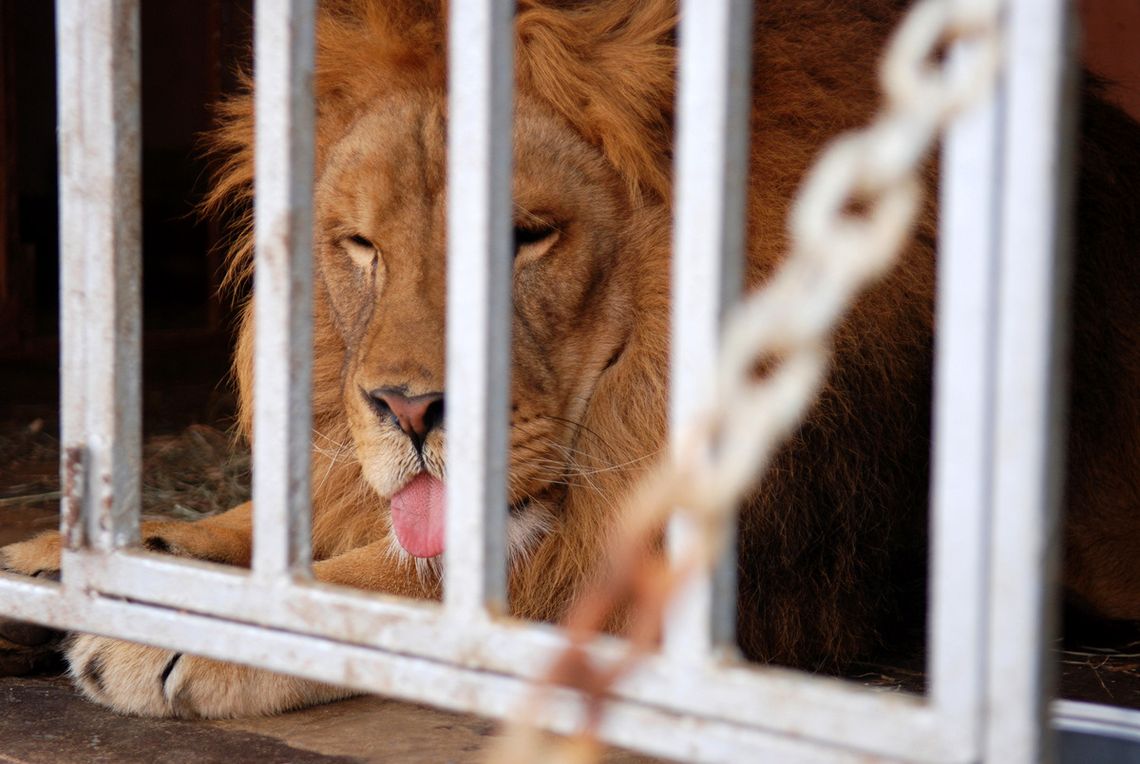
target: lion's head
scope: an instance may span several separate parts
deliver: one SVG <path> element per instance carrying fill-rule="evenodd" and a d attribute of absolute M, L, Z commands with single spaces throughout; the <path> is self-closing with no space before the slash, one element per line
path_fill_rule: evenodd
<path fill-rule="evenodd" d="M 522 2 L 517 17 L 517 87 L 514 122 L 512 359 L 510 401 L 509 544 L 514 555 L 547 557 L 545 568 L 574 551 L 565 533 L 544 552 L 548 530 L 584 524 L 582 535 L 595 536 L 621 488 L 658 447 L 663 432 L 669 229 L 667 206 L 675 8 L 671 2 L 605 3 L 580 8 Z M 445 300 L 446 96 L 443 13 L 424 4 L 377 2 L 325 4 L 319 25 L 316 94 L 318 114 L 315 198 L 314 542 L 318 555 L 344 550 L 382 531 L 390 514 L 394 539 L 409 556 L 431 558 L 443 551 L 442 482 L 446 479 Z M 217 142 L 228 155 L 214 201 L 248 195 L 251 171 L 252 100 L 246 95 L 227 104 Z M 237 366 L 247 415 L 250 410 L 252 311 L 248 311 Z"/>
<path fill-rule="evenodd" d="M 403 549 L 419 558 L 432 557 L 443 551 L 442 482 L 446 474 L 444 365 L 446 134 L 445 106 L 440 93 L 396 93 L 368 105 L 339 140 L 328 147 L 315 193 L 316 256 L 322 294 L 318 316 L 332 325 L 343 360 L 338 389 L 364 478 L 380 496 L 391 500 L 393 530 Z M 599 150 L 587 143 L 548 108 L 528 97 L 519 97 L 515 132 L 513 308 L 510 413 L 510 541 L 517 547 L 552 523 L 586 450 L 593 458 L 613 424 L 594 404 L 621 395 L 611 381 L 638 338 L 639 297 L 643 295 L 647 248 L 660 244 L 635 225 L 627 187 Z"/>

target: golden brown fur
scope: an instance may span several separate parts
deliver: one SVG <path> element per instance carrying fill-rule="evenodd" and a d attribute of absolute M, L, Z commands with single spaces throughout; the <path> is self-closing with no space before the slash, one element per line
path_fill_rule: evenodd
<path fill-rule="evenodd" d="M 512 608 L 531 617 L 556 619 L 590 570 L 625 486 L 660 448 L 664 428 L 668 255 L 675 8 L 672 2 L 605 2 L 592 4 L 522 3 L 517 22 L 519 114 L 550 112 L 606 159 L 611 213 L 621 221 L 619 253 L 607 278 L 631 305 L 587 320 L 635 327 L 622 343 L 621 362 L 605 372 L 585 409 L 571 417 L 578 430 L 560 434 L 562 453 L 514 452 L 512 479 L 517 487 L 528 460 L 562 461 L 552 478 L 570 483 L 556 500 L 556 530 L 512 576 Z M 746 651 L 759 658 L 813 664 L 845 659 L 869 641 L 869 613 L 881 609 L 879 585 L 867 589 L 866 580 L 881 577 L 889 554 L 887 526 L 920 504 L 925 453 L 910 453 L 910 444 L 925 437 L 932 266 L 929 219 L 922 239 L 886 288 L 864 300 L 860 316 L 841 337 L 839 356 L 872 355 L 878 363 L 849 380 L 836 380 L 796 448 L 785 453 L 773 473 L 828 465 L 806 480 L 775 480 L 763 505 L 787 507 L 805 517 L 757 511 L 745 514 L 745 585 L 765 568 L 767 600 L 762 606 L 745 596 L 743 634 Z M 782 256 L 785 209 L 803 171 L 828 136 L 866 122 L 876 102 L 873 77 L 890 3 L 879 2 L 863 18 L 817 2 L 761 11 L 755 82 L 750 281 L 757 284 Z M 349 4 L 323 21 L 316 80 L 319 110 L 318 173 L 325 172 L 331 149 L 374 103 L 444 93 L 443 31 L 430 4 Z M 319 452 L 314 458 L 317 554 L 334 554 L 376 533 L 381 513 L 358 511 L 376 502 L 362 490 L 356 463 L 327 465 Z M 351 440 L 344 412 L 341 358 L 326 349 L 338 342 L 317 298 L 318 363 L 315 402 L 316 429 L 335 442 Z M 231 120 L 223 135 L 239 152 L 226 169 L 216 199 L 249 192 L 248 100 L 229 106 Z M 430 376 L 441 382 L 442 293 L 392 311 L 414 319 L 414 344 L 434 346 Z M 387 357 L 420 357 L 390 337 L 374 338 L 370 349 Z M 516 321 L 516 377 L 542 349 L 519 347 L 527 335 Z M 245 395 L 250 391 L 248 330 L 236 366 Z M 869 525 L 878 528 L 878 548 L 855 548 L 855 537 Z M 442 240 L 423 243 L 435 267 L 442 267 Z M 803 623 L 805 593 L 817 604 L 811 623 Z M 895 446 L 849 449 L 843 439 Z M 804 61 L 804 49 L 828 51 L 819 62 Z M 883 412 L 868 422 L 858 415 L 867 409 Z M 899 389 L 910 403 L 891 407 Z M 527 172 L 528 162 L 518 156 L 519 175 Z M 597 373 L 592 369 L 571 368 L 570 374 Z M 515 402 L 528 392 L 516 383 Z M 516 275 L 516 295 L 527 288 Z M 442 231 L 442 217 L 433 221 L 436 234 Z M 433 287 L 442 290 L 441 270 Z"/>
<path fill-rule="evenodd" d="M 522 1 L 517 15 L 516 226 L 538 225 L 544 236 L 519 250 L 514 279 L 511 476 L 512 534 L 511 608 L 522 617 L 557 619 L 599 564 L 598 551 L 614 530 L 619 497 L 662 448 L 665 422 L 675 9 L 671 0 Z M 324 3 L 318 37 L 315 337 L 313 487 L 315 572 L 321 580 L 412 596 L 438 596 L 438 579 L 430 565 L 416 566 L 390 537 L 387 499 L 420 465 L 401 431 L 377 415 L 362 391 L 396 385 L 412 396 L 443 389 L 445 38 L 438 1 L 330 0 Z M 822 398 L 741 513 L 739 640 L 748 657 L 811 667 L 834 667 L 873 648 L 900 613 L 916 626 L 923 596 L 929 431 L 935 212 L 931 203 L 899 268 L 861 300 L 836 339 L 836 367 Z M 1090 425 L 1078 392 L 1074 419 L 1070 581 L 1083 602 L 1114 617 L 1140 617 L 1140 581 L 1136 581 L 1140 413 L 1135 250 L 1137 175 L 1115 177 L 1115 232 L 1106 232 L 1109 202 L 1082 207 L 1082 246 L 1100 251 L 1078 275 L 1078 337 L 1116 352 L 1075 363 L 1079 392 L 1088 377 L 1102 396 L 1090 404 L 1100 418 Z M 877 102 L 873 72 L 899 4 L 890 0 L 787 0 L 756 3 L 748 253 L 748 284 L 759 285 L 783 257 L 786 206 L 804 171 L 828 137 L 866 123 Z M 266 712 L 337 696 L 336 690 L 260 674 L 194 658 L 179 666 L 180 688 L 139 689 L 170 654 L 84 637 L 70 655 L 80 684 L 94 698 L 124 710 L 150 714 Z M 225 103 L 213 144 L 224 160 L 210 204 L 249 215 L 252 173 L 252 99 L 245 94 Z M 248 565 L 249 507 L 201 523 L 144 525 L 148 545 L 193 556 Z M 252 406 L 252 311 L 247 307 L 235 362 L 246 434 Z M 121 654 L 124 674 L 141 678 L 113 692 L 83 679 L 93 654 L 104 671 Z M 32 572 L 54 555 L 43 540 L 6 549 L 8 567 Z M 1121 140 L 1133 169 L 1140 152 L 1136 131 L 1111 112 L 1097 117 L 1115 127 L 1092 148 Z M 443 431 L 425 437 L 423 466 L 443 475 Z M 231 272 L 239 279 L 249 271 L 248 233 L 235 245 Z M 227 681 L 238 689 L 212 696 L 201 688 Z M 1131 267 L 1124 288 L 1104 274 Z M 1120 318 L 1106 318 L 1096 306 L 1114 302 Z M 1100 159 L 1090 173 L 1111 174 L 1113 162 Z"/>

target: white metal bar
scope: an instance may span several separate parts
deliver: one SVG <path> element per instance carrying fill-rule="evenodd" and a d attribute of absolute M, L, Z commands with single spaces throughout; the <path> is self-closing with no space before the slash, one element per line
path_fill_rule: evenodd
<path fill-rule="evenodd" d="M 1053 693 L 1054 663 L 1049 652 L 1055 632 L 1057 551 L 1056 536 L 1063 439 L 1061 433 L 1067 329 L 1070 191 L 1072 184 L 1073 54 L 1071 4 L 1060 0 L 1010 0 L 1006 41 L 1006 80 L 997 344 L 998 374 L 996 394 L 992 507 L 993 531 L 990 594 L 986 760 L 1010 764 L 1049 761 L 1052 754 L 1046 722 L 1046 705 Z"/>
<path fill-rule="evenodd" d="M 746 179 L 748 172 L 748 121 L 750 112 L 751 32 L 752 0 L 686 0 L 681 7 L 675 230 L 673 265 L 670 418 L 675 447 L 680 429 L 706 406 L 711 383 L 710 372 L 716 365 L 723 311 L 738 298 L 742 287 Z M 666 649 L 675 659 L 690 660 L 706 658 L 712 649 L 733 643 L 735 627 L 735 542 L 731 537 L 724 557 L 711 576 L 694 581 L 672 606 L 666 628 Z M 685 537 L 696 530 L 680 513 L 672 519 L 669 529 L 670 549 L 675 558 L 685 546 Z"/>
<path fill-rule="evenodd" d="M 252 567 L 257 574 L 272 577 L 307 574 L 311 556 L 310 465 L 312 334 L 312 209 L 314 110 L 312 96 L 314 45 L 314 0 L 257 0 L 255 20 L 256 127 L 255 144 L 255 405 L 253 423 L 253 491 L 255 524 Z"/>
<path fill-rule="evenodd" d="M 929 694 L 947 726 L 955 730 L 964 751 L 978 755 L 984 695 L 984 659 L 990 487 L 992 399 L 995 370 L 991 330 L 997 318 L 995 308 L 999 173 L 999 127 L 996 94 L 958 119 L 950 128 L 943 145 L 940 193 L 935 361 L 935 408 L 932 489 L 929 643 Z M 951 65 L 968 61 L 978 52 L 962 42 L 951 51 Z"/>
<path fill-rule="evenodd" d="M 62 358 L 61 393 L 63 459 L 61 479 L 65 487 L 62 530 L 69 544 L 78 545 L 82 541 L 105 550 L 133 543 L 138 532 L 140 437 L 139 390 L 140 368 L 140 185 L 138 17 L 137 0 L 61 0 L 57 8 L 61 244 L 62 258 Z"/>
<path fill-rule="evenodd" d="M 288 631 L 535 680 L 543 678 L 552 659 L 568 646 L 564 633 L 549 626 L 472 619 L 429 602 L 408 600 L 308 582 L 284 588 L 260 585 L 242 570 L 136 552 L 122 552 L 112 556 L 78 553 L 67 564 L 82 572 L 89 587 L 113 596 Z M 707 663 L 680 670 L 669 656 L 649 656 L 637 672 L 614 689 L 614 696 L 670 710 L 766 730 L 897 758 L 913 755 L 915 761 L 953 761 L 963 745 L 918 696 L 879 691 L 841 680 L 766 666 Z M 593 660 L 605 664 L 619 658 L 624 643 L 609 637 L 590 650 Z M 36 610 L 22 607 L 11 614 L 37 619 Z M 0 613 L 8 607 L 0 575 Z M 185 575 L 187 566 L 196 570 L 193 579 Z"/>
<path fill-rule="evenodd" d="M 510 390 L 510 320 L 512 259 L 511 191 L 513 26 L 514 3 L 507 0 L 473 0 L 451 4 L 449 60 L 447 367 L 447 447 L 448 451 L 445 601 L 449 608 L 476 617 L 486 609 L 506 611 L 507 427 Z"/>
<path fill-rule="evenodd" d="M 61 261 L 60 306 L 61 371 L 60 375 L 61 453 L 61 534 L 67 547 L 78 548 L 85 540 L 83 502 L 87 493 L 84 467 L 87 405 L 86 336 L 88 327 L 85 321 L 86 295 L 85 275 L 88 263 L 84 250 L 86 168 L 82 163 L 85 128 L 81 99 L 87 94 L 93 97 L 98 91 L 89 91 L 84 87 L 83 34 L 91 28 L 84 25 L 85 0 L 59 0 L 56 7 L 60 257 Z"/>

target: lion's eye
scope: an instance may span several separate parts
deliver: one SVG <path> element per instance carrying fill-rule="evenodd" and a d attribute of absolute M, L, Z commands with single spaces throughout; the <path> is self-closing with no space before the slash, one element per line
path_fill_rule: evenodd
<path fill-rule="evenodd" d="M 360 234 L 344 237 L 341 241 L 342 246 L 354 263 L 363 268 L 369 268 L 374 265 L 378 256 L 378 250 L 371 240 Z"/>
<path fill-rule="evenodd" d="M 539 257 L 551 248 L 560 236 L 560 231 L 552 225 L 527 225 L 525 226 L 515 226 L 513 231 L 514 243 L 514 255 L 517 260 L 521 255 L 530 258 Z"/>

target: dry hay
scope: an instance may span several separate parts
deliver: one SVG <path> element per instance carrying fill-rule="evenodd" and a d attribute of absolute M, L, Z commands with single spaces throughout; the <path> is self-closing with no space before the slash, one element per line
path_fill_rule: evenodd
<path fill-rule="evenodd" d="M 178 433 L 152 436 L 143 444 L 142 509 L 144 515 L 194 520 L 221 512 L 247 500 L 250 492 L 250 458 L 247 446 L 214 427 L 195 424 Z M 0 428 L 0 507 L 33 507 L 52 508 L 59 501 L 59 439 L 48 430 L 40 418 L 26 424 L 11 424 Z"/>

